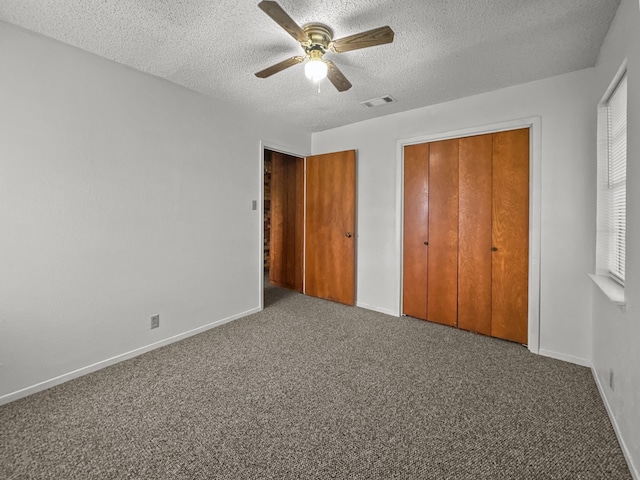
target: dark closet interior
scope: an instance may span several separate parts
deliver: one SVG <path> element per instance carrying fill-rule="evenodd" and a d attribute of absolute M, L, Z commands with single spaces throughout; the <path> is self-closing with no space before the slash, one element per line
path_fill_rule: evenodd
<path fill-rule="evenodd" d="M 270 284 L 303 292 L 303 287 L 304 180 L 304 159 L 265 149 L 264 154 L 264 270 Z"/>

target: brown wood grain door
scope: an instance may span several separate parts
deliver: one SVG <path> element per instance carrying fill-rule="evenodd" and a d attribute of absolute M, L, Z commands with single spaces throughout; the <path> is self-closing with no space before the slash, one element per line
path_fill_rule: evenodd
<path fill-rule="evenodd" d="M 427 292 L 428 230 L 428 177 L 429 143 L 410 145 L 404 148 L 404 201 L 403 242 L 403 314 L 426 320 L 427 316 Z"/>
<path fill-rule="evenodd" d="M 304 219 L 304 159 L 287 155 L 277 152 L 270 152 L 272 164 L 271 189 L 271 217 L 269 283 L 302 292 L 303 288 L 303 241 Z"/>
<path fill-rule="evenodd" d="M 306 220 L 305 243 L 305 294 L 349 305 L 355 305 L 355 291 L 356 279 L 355 275 L 356 241 L 355 223 L 356 215 L 356 159 L 355 150 L 312 156 L 306 158 Z"/>
<path fill-rule="evenodd" d="M 458 264 L 458 139 L 429 143 L 429 204 L 428 227 L 429 237 L 427 271 L 427 320 L 452 326 L 457 326 L 457 288 Z"/>
<path fill-rule="evenodd" d="M 492 313 L 491 335 L 496 337 L 527 344 L 528 304 L 529 170 L 529 128 L 496 133 L 493 138 L 492 249 Z"/>
<path fill-rule="evenodd" d="M 458 270 L 458 327 L 467 330 L 487 335 L 491 335 L 492 307 L 492 255 L 491 251 L 492 225 L 492 173 L 493 133 L 459 139 L 459 247 Z"/>

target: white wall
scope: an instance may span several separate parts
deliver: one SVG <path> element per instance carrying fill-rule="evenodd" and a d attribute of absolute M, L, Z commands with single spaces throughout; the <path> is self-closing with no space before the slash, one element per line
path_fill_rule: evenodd
<path fill-rule="evenodd" d="M 357 303 L 364 307 L 398 314 L 400 302 L 400 255 L 398 242 L 400 223 L 396 210 L 398 191 L 396 178 L 398 157 L 396 146 L 398 140 L 459 130 L 536 116 L 541 116 L 541 150 L 542 166 L 540 345 L 541 353 L 583 364 L 591 364 L 591 285 L 586 273 L 593 270 L 595 218 L 593 212 L 595 204 L 595 114 L 591 102 L 593 87 L 594 69 L 588 69 L 561 76 L 380 118 L 318 133 L 312 134 L 312 150 L 313 154 L 354 148 L 358 150 L 358 260 Z"/>
<path fill-rule="evenodd" d="M 627 234 L 626 242 L 627 248 L 625 294 L 627 305 L 626 313 L 611 303 L 597 287 L 593 286 L 593 367 L 602 394 L 618 431 L 620 439 L 636 477 L 640 479 L 640 253 L 638 249 L 640 245 L 640 45 L 640 13 L 637 0 L 622 0 L 620 7 L 601 50 L 596 69 L 596 79 L 592 105 L 599 102 L 625 59 L 628 63 L 628 97 Z M 609 369 L 614 371 L 614 391 L 609 386 Z"/>
<path fill-rule="evenodd" d="M 0 404 L 99 366 L 94 364 L 258 308 L 261 271 L 258 259 L 261 211 L 251 211 L 251 200 L 257 199 L 262 176 L 258 161 L 261 139 L 304 153 L 310 150 L 310 134 L 272 120 L 237 116 L 233 109 L 194 92 L 43 37 L 0 22 L 0 282 Z M 149 315 L 160 313 L 160 329 L 149 330 Z"/>

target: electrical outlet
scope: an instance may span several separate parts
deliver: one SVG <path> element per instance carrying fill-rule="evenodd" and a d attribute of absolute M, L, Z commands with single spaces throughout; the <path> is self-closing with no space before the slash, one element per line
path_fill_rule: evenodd
<path fill-rule="evenodd" d="M 252 200 L 252 210 L 257 210 L 257 200 Z"/>
<path fill-rule="evenodd" d="M 609 385 L 611 390 L 614 391 L 615 391 L 614 374 L 614 373 L 613 369 L 610 369 L 609 374 Z"/>
<path fill-rule="evenodd" d="M 159 326 L 160 319 L 158 314 L 151 316 L 151 329 L 158 328 Z"/>

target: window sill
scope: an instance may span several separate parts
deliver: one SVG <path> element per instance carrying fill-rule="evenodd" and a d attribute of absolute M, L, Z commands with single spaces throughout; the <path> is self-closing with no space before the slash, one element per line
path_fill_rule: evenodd
<path fill-rule="evenodd" d="M 592 280 L 602 291 L 609 300 L 616 305 L 620 306 L 624 310 L 626 305 L 625 296 L 625 291 L 624 287 L 609 277 L 604 275 L 588 274 L 588 275 Z"/>

